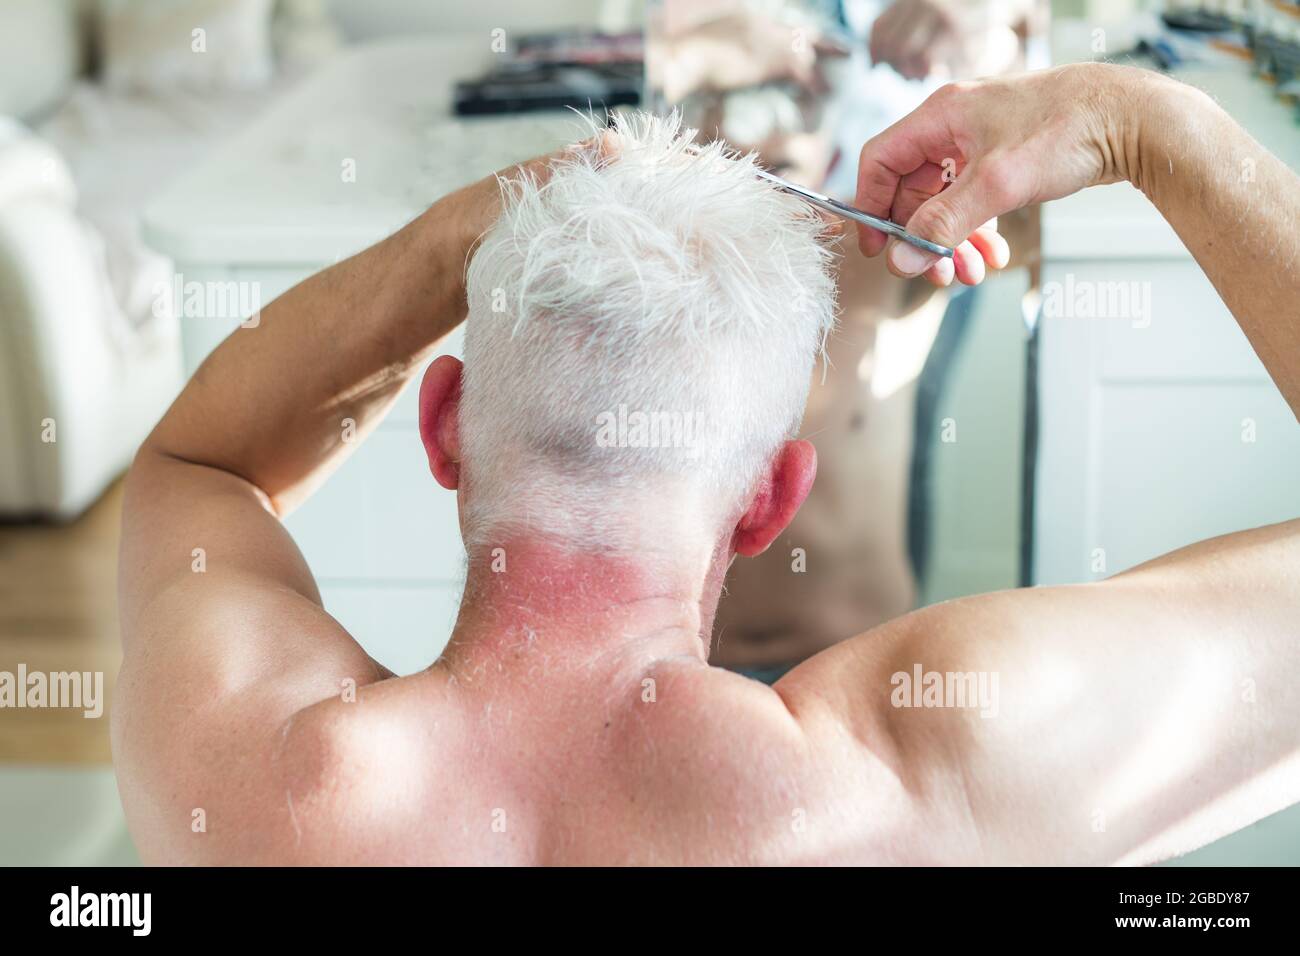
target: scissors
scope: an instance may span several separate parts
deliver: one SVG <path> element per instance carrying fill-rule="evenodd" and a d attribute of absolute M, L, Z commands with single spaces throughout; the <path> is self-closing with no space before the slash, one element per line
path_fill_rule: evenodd
<path fill-rule="evenodd" d="M 943 257 L 952 258 L 955 253 L 953 249 L 912 234 L 903 227 L 889 220 L 876 217 L 845 203 L 823 195 L 805 187 L 797 185 L 762 169 L 755 169 L 758 176 L 784 190 L 800 197 L 818 207 L 841 217 L 856 221 L 885 233 L 926 251 Z"/>

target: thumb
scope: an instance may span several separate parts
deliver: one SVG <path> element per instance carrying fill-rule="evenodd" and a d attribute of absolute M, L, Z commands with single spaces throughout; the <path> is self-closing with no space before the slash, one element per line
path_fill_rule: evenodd
<path fill-rule="evenodd" d="M 990 193 L 981 188 L 977 167 L 965 171 L 946 189 L 931 197 L 918 207 L 905 225 L 907 232 L 954 249 L 984 223 L 1008 210 L 996 209 Z M 895 274 L 905 277 L 920 275 L 938 260 L 939 256 L 898 240 L 893 240 L 888 256 L 889 267 Z"/>

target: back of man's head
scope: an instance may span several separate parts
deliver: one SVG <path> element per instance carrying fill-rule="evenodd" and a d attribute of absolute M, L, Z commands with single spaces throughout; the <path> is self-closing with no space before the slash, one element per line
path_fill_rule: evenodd
<path fill-rule="evenodd" d="M 678 517 L 713 533 L 737 517 L 763 481 L 776 450 L 799 428 L 815 359 L 834 321 L 834 287 L 822 221 L 810 208 L 754 176 L 754 159 L 727 153 L 720 144 L 696 148 L 676 120 L 639 115 L 619 121 L 615 132 L 564 154 L 541 185 L 527 176 L 503 183 L 504 211 L 474 255 L 468 273 L 469 312 L 459 422 L 463 524 L 469 548 L 514 534 L 541 535 L 578 547 L 620 550 L 644 547 L 647 534 L 675 532 Z"/>

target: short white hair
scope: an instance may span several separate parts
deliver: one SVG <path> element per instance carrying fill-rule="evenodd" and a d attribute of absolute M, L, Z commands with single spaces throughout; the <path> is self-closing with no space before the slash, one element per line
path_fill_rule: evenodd
<path fill-rule="evenodd" d="M 696 523 L 735 520 L 782 442 L 798 433 L 814 364 L 835 321 L 835 288 L 823 221 L 810 207 L 755 176 L 755 157 L 737 154 L 719 143 L 695 146 L 695 130 L 681 130 L 679 118 L 636 113 L 619 116 L 605 148 L 599 135 L 555 160 L 544 183 L 524 174 L 502 181 L 503 211 L 470 260 L 460 427 L 466 544 L 472 549 L 516 533 L 547 536 L 582 547 L 642 548 L 646 527 L 632 528 L 625 512 L 636 507 L 688 510 Z"/>

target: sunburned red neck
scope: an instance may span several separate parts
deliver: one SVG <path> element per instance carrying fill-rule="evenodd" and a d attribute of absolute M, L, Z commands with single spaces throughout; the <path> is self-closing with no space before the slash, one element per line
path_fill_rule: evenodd
<path fill-rule="evenodd" d="M 464 601 L 453 641 L 465 650 L 472 644 L 488 651 L 495 643 L 517 644 L 521 635 L 545 642 L 552 655 L 564 646 L 580 658 L 587 650 L 605 654 L 613 647 L 707 657 L 708 639 L 728 557 L 724 547 L 709 554 L 677 553 L 670 545 L 655 553 L 619 554 L 576 550 L 543 540 L 512 540 L 480 549 L 471 556 Z"/>

